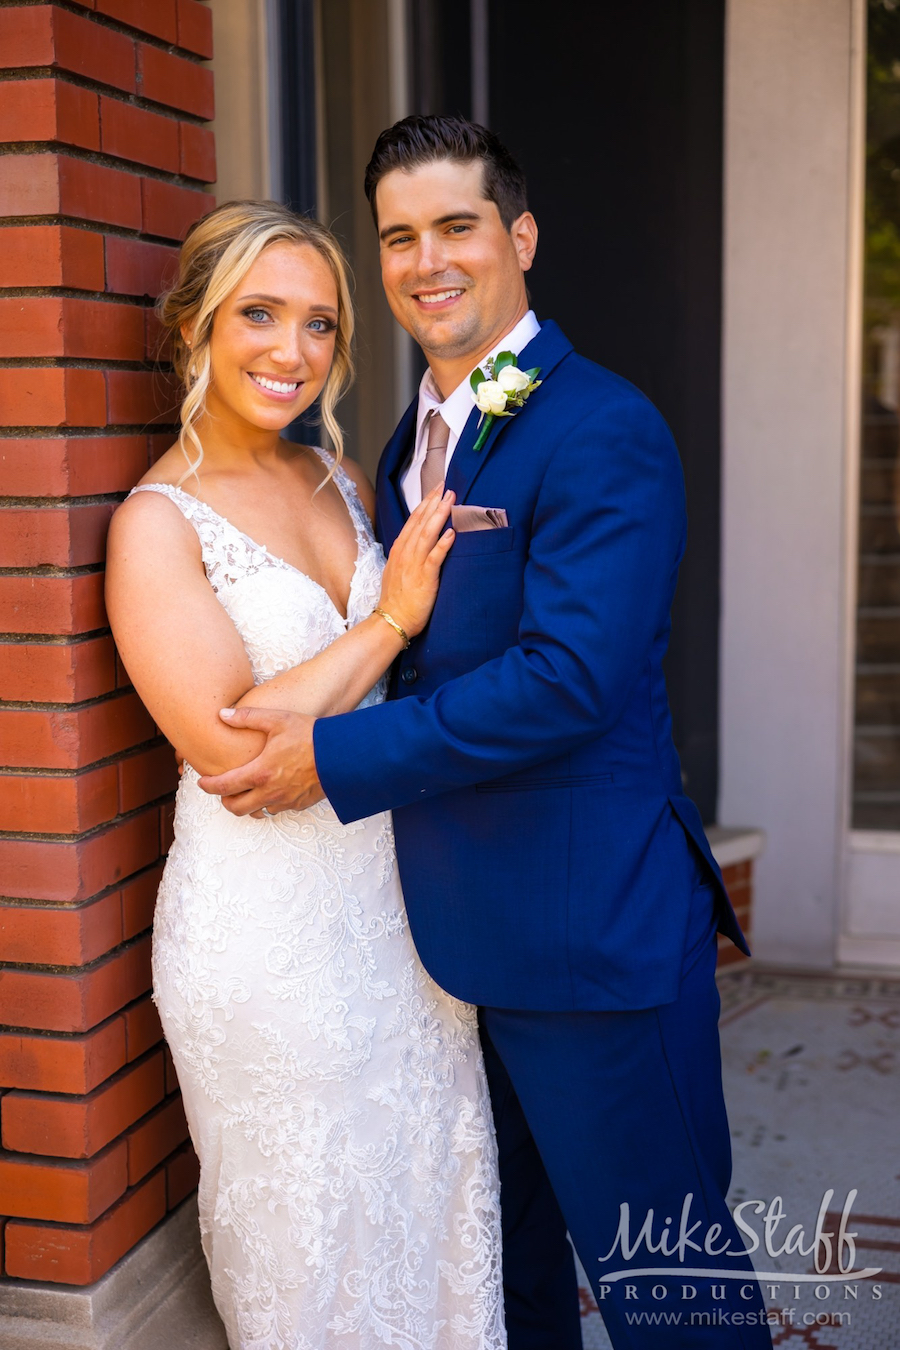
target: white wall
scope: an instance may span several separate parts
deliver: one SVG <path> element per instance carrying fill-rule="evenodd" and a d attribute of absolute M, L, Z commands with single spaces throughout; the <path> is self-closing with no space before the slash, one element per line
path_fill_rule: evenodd
<path fill-rule="evenodd" d="M 844 790 L 846 475 L 848 280 L 852 275 L 852 202 L 858 204 L 853 175 L 851 55 L 853 0 L 729 0 L 726 63 L 725 285 L 723 391 L 723 574 L 720 822 L 763 827 L 767 848 L 759 863 L 754 915 L 754 953 L 766 960 L 830 967 L 836 954 Z"/>

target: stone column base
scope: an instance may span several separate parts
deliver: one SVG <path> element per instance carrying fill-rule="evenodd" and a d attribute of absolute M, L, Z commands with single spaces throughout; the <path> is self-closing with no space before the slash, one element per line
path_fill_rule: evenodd
<path fill-rule="evenodd" d="M 208 1272 L 200 1247 L 196 1199 L 194 1195 L 173 1212 L 99 1281 L 83 1288 L 25 1281 L 0 1281 L 0 1346 L 7 1350 L 229 1350 L 225 1332 L 212 1301 Z"/>

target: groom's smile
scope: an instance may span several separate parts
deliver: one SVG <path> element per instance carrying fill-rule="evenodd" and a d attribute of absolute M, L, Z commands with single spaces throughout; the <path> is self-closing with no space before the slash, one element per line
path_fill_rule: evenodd
<path fill-rule="evenodd" d="M 495 203 L 484 196 L 484 171 L 480 161 L 439 160 L 410 170 L 400 169 L 389 171 L 377 184 L 376 201 L 383 285 L 396 320 L 418 341 L 430 364 L 445 397 L 529 309 L 523 277 L 534 257 L 537 233 L 532 215 L 526 211 L 506 229 Z"/>

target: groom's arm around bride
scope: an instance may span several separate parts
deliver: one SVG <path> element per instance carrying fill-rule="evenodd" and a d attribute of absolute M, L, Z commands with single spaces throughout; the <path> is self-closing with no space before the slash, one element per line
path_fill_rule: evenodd
<path fill-rule="evenodd" d="M 285 713 L 246 723 L 275 732 L 265 753 L 249 768 L 203 784 L 238 811 L 305 805 L 323 793 L 343 822 L 393 809 L 399 866 L 412 933 L 425 967 L 450 993 L 480 1006 L 500 1146 L 510 1347 L 561 1349 L 578 1343 L 565 1230 L 571 1231 L 616 1345 L 631 1345 L 620 1283 L 603 1291 L 598 1259 L 612 1248 L 623 1201 L 636 1213 L 680 1214 L 688 1192 L 696 1196 L 694 1217 L 734 1233 L 724 1200 L 731 1162 L 719 1071 L 714 974 L 717 927 L 746 950 L 695 807 L 683 792 L 662 668 L 685 529 L 683 481 L 677 451 L 661 415 L 632 385 L 577 354 L 558 327 L 530 314 L 525 286 L 538 238 L 519 169 L 494 136 L 459 119 L 408 118 L 379 137 L 365 184 L 376 221 L 386 295 L 397 319 L 418 340 L 430 365 L 420 391 L 385 450 L 378 474 L 378 525 L 387 548 L 415 503 L 431 413 L 439 413 L 447 427 L 446 482 L 460 504 L 505 511 L 507 525 L 459 533 L 446 561 L 432 621 L 399 658 L 388 703 L 316 722 Z M 481 441 L 468 376 L 506 350 L 541 382 L 512 417 L 497 417 Z M 690 1345 L 769 1345 L 762 1323 L 757 1338 L 718 1327 Z M 585 305 L 601 304 L 588 259 L 571 261 L 585 271 Z M 543 1234 L 540 1252 L 526 1233 L 540 1210 Z M 636 1265 L 677 1265 L 644 1252 Z"/>

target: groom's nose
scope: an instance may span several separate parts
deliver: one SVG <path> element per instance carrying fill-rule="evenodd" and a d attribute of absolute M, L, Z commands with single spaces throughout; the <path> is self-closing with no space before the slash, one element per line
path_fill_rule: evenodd
<path fill-rule="evenodd" d="M 446 250 L 443 241 L 439 235 L 425 232 L 420 236 L 417 261 L 419 274 L 430 277 L 444 270 L 446 266 Z"/>

